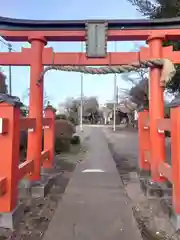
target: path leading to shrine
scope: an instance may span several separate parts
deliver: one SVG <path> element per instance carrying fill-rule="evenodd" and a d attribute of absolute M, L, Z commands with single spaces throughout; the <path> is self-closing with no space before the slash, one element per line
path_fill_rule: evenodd
<path fill-rule="evenodd" d="M 130 239 L 137 240 L 142 239 L 132 212 L 132 207 L 118 173 L 116 166 L 109 149 L 107 141 L 101 128 L 89 127 L 84 127 L 84 135 L 88 140 L 88 151 L 84 160 L 77 167 L 67 187 L 62 200 L 60 201 L 53 218 L 44 236 L 43 240 L 70 240 L 111 240 Z"/>

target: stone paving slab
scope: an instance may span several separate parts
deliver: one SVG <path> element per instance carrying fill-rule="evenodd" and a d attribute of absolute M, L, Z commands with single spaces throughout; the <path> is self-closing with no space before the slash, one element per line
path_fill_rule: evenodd
<path fill-rule="evenodd" d="M 63 198 L 55 212 L 54 216 L 44 236 L 43 240 L 102 240 L 121 240 L 129 239 L 138 240 L 142 239 L 140 232 L 133 216 L 131 205 L 128 199 L 114 162 L 108 148 L 108 145 L 101 129 L 93 128 L 92 127 L 88 144 L 88 152 L 84 161 L 78 165 L 68 185 Z M 89 171 L 94 169 L 103 171 L 101 172 L 83 172 L 84 170 Z"/>

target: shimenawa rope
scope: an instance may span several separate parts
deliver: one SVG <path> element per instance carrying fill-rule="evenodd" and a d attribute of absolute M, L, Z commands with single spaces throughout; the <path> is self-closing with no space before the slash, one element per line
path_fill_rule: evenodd
<path fill-rule="evenodd" d="M 174 65 L 170 60 L 166 59 L 152 59 L 154 60 L 141 61 L 128 65 L 112 66 L 98 67 L 100 68 L 95 67 L 77 66 L 58 66 L 54 65 L 54 63 L 50 66 L 46 67 L 43 72 L 42 72 L 39 80 L 38 81 L 39 84 L 40 82 L 48 71 L 53 70 L 63 71 L 72 72 L 78 72 L 86 74 L 99 75 L 112 74 L 116 73 L 120 74 L 121 73 L 125 73 L 135 71 L 140 68 L 162 68 L 160 80 L 160 85 L 164 87 L 172 78 L 175 75 L 176 71 Z"/>

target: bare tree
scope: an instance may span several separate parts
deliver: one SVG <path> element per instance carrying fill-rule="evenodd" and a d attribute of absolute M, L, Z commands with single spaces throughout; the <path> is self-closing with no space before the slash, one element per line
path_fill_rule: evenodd
<path fill-rule="evenodd" d="M 90 121 L 94 122 L 98 118 L 99 112 L 99 104 L 97 100 L 97 98 L 92 96 L 93 97 L 84 97 L 83 102 L 83 117 L 89 117 Z M 64 104 L 67 114 L 77 122 L 79 120 L 79 116 L 81 100 L 80 98 L 67 98 Z"/>
<path fill-rule="evenodd" d="M 43 99 L 43 104 L 45 108 L 49 103 L 50 101 L 50 98 L 47 94 L 45 90 L 44 92 Z M 22 100 L 23 102 L 29 97 L 30 93 L 30 88 L 26 89 L 25 91 L 22 95 Z"/>
<path fill-rule="evenodd" d="M 8 93 L 6 81 L 6 77 L 4 73 L 2 71 L 1 73 L 1 68 L 0 71 L 0 93 L 4 93 L 7 94 Z"/>
<path fill-rule="evenodd" d="M 148 106 L 149 99 L 148 92 L 148 69 L 139 68 L 141 69 L 137 69 L 137 71 L 132 73 L 133 72 L 129 73 L 122 74 L 122 78 L 126 81 L 130 82 L 132 85 L 132 87 L 128 90 L 130 91 L 126 91 L 126 97 L 128 97 L 132 100 L 131 101 L 137 104 L 137 107 L 139 107 L 142 105 L 146 107 Z M 139 51 L 142 46 L 145 46 L 142 44 L 143 45 L 139 44 L 136 43 L 134 47 L 135 51 Z"/>
<path fill-rule="evenodd" d="M 99 104 L 96 97 L 85 97 L 84 100 L 84 111 L 88 112 L 89 113 L 94 113 L 98 111 L 99 109 Z"/>

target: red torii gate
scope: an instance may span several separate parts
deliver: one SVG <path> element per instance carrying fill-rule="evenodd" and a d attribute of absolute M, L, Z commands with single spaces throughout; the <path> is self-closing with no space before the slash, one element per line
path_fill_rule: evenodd
<path fill-rule="evenodd" d="M 175 40 L 179 40 L 180 30 L 177 25 L 180 20 L 138 21 L 123 21 L 119 20 L 111 21 L 64 21 L 37 21 L 8 19 L 0 18 L 0 34 L 5 40 L 12 41 L 27 41 L 31 44 L 31 48 L 22 48 L 22 52 L 0 53 L 0 65 L 27 66 L 31 66 L 30 75 L 30 103 L 29 120 L 26 121 L 32 126 L 32 119 L 35 119 L 36 127 L 34 133 L 29 133 L 28 140 L 28 147 L 27 160 L 24 164 L 24 169 L 22 177 L 31 171 L 31 180 L 36 181 L 40 180 L 40 171 L 42 154 L 41 151 L 43 119 L 43 81 L 37 83 L 43 70 L 43 65 L 51 65 L 53 59 L 53 65 L 60 65 L 64 66 L 68 65 L 91 66 L 114 66 L 128 64 L 136 62 L 154 59 L 168 59 L 175 63 L 180 63 L 180 56 L 179 52 L 173 52 L 172 47 L 162 47 L 164 39 Z M 140 168 L 147 170 L 151 169 L 153 182 L 164 182 L 166 178 L 173 183 L 173 193 L 174 207 L 177 214 L 180 214 L 180 183 L 179 179 L 180 173 L 180 151 L 178 147 L 180 140 L 180 108 L 172 109 L 171 120 L 164 120 L 164 105 L 163 94 L 164 88 L 160 86 L 160 76 L 161 72 L 160 68 L 150 67 L 150 98 L 149 113 L 145 111 L 140 113 L 139 118 L 139 140 Z M 130 52 L 116 53 L 104 53 L 104 57 L 97 54 L 93 57 L 88 57 L 86 53 L 53 53 L 53 48 L 44 48 L 48 41 L 87 41 L 87 29 L 88 27 L 86 23 L 93 24 L 97 23 L 100 29 L 104 23 L 108 28 L 103 33 L 106 41 L 121 41 L 146 40 L 150 48 L 141 48 L 140 52 L 128 53 Z M 0 189 L 4 189 L 0 201 L 0 212 L 10 212 L 15 208 L 17 197 L 17 190 L 18 174 L 18 154 L 16 144 L 13 145 L 13 141 L 16 141 L 16 136 L 8 135 L 11 146 L 9 150 L 11 154 L 7 156 L 5 152 L 1 154 L 1 159 L 6 159 L 6 168 L 0 168 Z M 164 133 L 157 132 L 159 128 L 163 130 L 171 129 L 172 143 L 172 167 L 165 163 L 165 137 Z M 0 109 L 0 117 L 12 119 L 12 113 L 7 111 L 9 115 L 5 116 L 3 110 L 8 107 L 6 103 Z M 0 146 L 5 147 L 1 140 L 6 136 L 0 136 Z M 52 166 L 53 154 L 51 154 L 49 168 Z M 30 165 L 26 164 L 30 158 L 34 161 Z M 54 127 L 49 134 L 52 140 Z M 16 149 L 16 162 L 14 158 L 15 147 Z M 51 112 L 49 117 L 53 118 Z M 17 120 L 17 115 L 13 121 Z M 14 122 L 11 127 L 15 127 Z M 51 144 L 51 153 L 53 148 Z M 13 180 L 16 184 L 14 186 Z"/>

